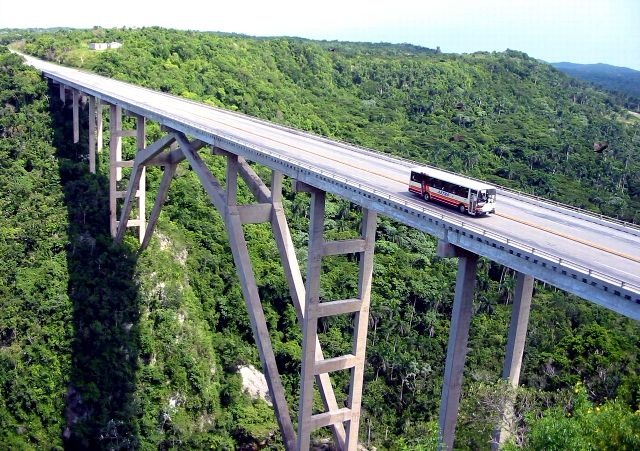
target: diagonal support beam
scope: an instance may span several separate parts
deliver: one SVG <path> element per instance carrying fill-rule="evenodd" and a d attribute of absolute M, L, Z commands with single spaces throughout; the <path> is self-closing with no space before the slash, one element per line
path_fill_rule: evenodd
<path fill-rule="evenodd" d="M 185 157 L 200 180 L 204 188 L 215 208 L 223 215 L 226 210 L 226 197 L 224 191 L 221 186 L 208 169 L 198 153 L 192 146 L 184 134 L 180 133 L 176 133 L 176 139 Z"/>
<path fill-rule="evenodd" d="M 177 169 L 178 164 L 186 158 L 180 147 L 179 147 L 175 149 L 158 156 L 151 158 L 147 160 L 147 166 L 152 165 L 157 165 L 164 166 L 164 172 L 156 198 L 148 221 L 143 240 L 141 244 L 141 251 L 147 248 L 158 220 L 162 207 L 166 200 L 172 179 Z M 192 143 L 193 149 L 198 150 L 206 144 L 196 141 Z"/>
<path fill-rule="evenodd" d="M 159 154 L 176 141 L 176 136 L 172 133 L 164 136 L 145 148 L 139 151 L 136 155 L 134 165 L 146 165 L 153 158 Z"/>
<path fill-rule="evenodd" d="M 256 199 L 260 202 L 272 202 L 273 207 L 271 221 L 272 228 L 289 288 L 290 294 L 294 304 L 299 324 L 303 324 L 304 318 L 306 291 L 282 202 L 282 188 L 283 174 L 274 170 L 272 177 L 271 190 L 266 186 L 260 178 L 244 159 L 239 158 L 239 172 Z M 316 376 L 316 381 L 319 387 L 321 396 L 326 410 L 332 412 L 339 409 L 329 374 L 323 373 Z M 343 423 L 336 423 L 331 426 L 334 437 L 338 449 L 344 449 L 346 437 L 345 429 Z M 323 360 L 324 356 L 318 339 L 316 346 L 316 360 Z"/>
<path fill-rule="evenodd" d="M 161 209 L 164 204 L 165 203 L 170 185 L 177 168 L 177 163 L 165 166 L 163 175 L 153 208 L 148 221 L 143 240 L 141 244 L 141 249 L 146 249 L 150 241 L 154 229 L 160 214 Z"/>
<path fill-rule="evenodd" d="M 276 415 L 287 450 L 295 450 L 296 437 L 277 366 L 260 299 L 257 285 L 253 271 L 241 222 L 239 211 L 234 199 L 230 199 L 183 134 L 177 133 L 177 139 L 185 156 L 202 183 L 212 203 L 223 216 L 227 231 L 237 273 L 239 277 L 253 332 L 258 348 L 262 366 L 272 397 Z M 235 163 L 231 162 L 229 173 L 235 172 Z M 230 188 L 231 197 L 235 197 L 235 188 Z M 226 179 L 236 179 L 233 174 Z"/>
<path fill-rule="evenodd" d="M 175 135 L 171 134 L 161 138 L 148 147 L 137 152 L 133 165 L 131 177 L 129 181 L 124 203 L 122 207 L 118 229 L 115 238 L 115 242 L 121 242 L 124 236 L 126 225 L 130 215 L 133 205 L 133 201 L 143 178 L 144 168 L 147 162 L 161 152 L 175 141 Z M 144 235 L 146 235 L 146 227 L 141 240 L 144 243 Z M 143 212 L 141 208 L 141 219 L 143 219 Z M 142 196 L 140 200 L 142 203 Z"/>

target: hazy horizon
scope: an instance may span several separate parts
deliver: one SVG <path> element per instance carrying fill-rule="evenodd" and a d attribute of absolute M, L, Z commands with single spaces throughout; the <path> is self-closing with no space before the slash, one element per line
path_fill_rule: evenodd
<path fill-rule="evenodd" d="M 97 25 L 106 28 L 156 26 L 179 29 L 243 34 L 256 37 L 285 36 L 313 39 L 397 44 L 406 43 L 434 49 L 440 47 L 444 53 L 470 53 L 485 51 L 517 50 L 547 62 L 570 62 L 582 64 L 606 64 L 640 70 L 640 2 L 633 0 L 613 0 L 606 2 L 595 0 L 539 0 L 534 3 L 523 0 L 487 0 L 483 2 L 460 0 L 452 4 L 438 1 L 398 0 L 392 4 L 358 0 L 343 2 L 336 0 L 303 4 L 289 0 L 274 0 L 270 2 L 249 1 L 215 5 L 203 5 L 195 0 L 183 0 L 175 10 L 120 0 L 111 1 L 108 7 L 89 8 L 81 0 L 61 0 L 56 3 L 35 4 L 31 1 L 0 0 L 0 28 L 40 28 L 65 27 L 89 29 Z"/>

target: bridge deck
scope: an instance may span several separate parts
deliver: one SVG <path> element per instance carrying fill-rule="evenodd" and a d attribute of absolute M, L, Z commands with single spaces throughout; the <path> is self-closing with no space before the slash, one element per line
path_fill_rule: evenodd
<path fill-rule="evenodd" d="M 486 217 L 470 217 L 437 204 L 427 203 L 408 193 L 409 168 L 420 164 L 395 158 L 216 108 L 96 75 L 26 57 L 29 63 L 42 71 L 49 78 L 178 130 L 224 149 L 283 172 L 287 175 L 332 193 L 339 195 L 452 243 L 635 319 L 640 319 L 640 229 L 511 192 L 499 190 L 497 214 Z"/>

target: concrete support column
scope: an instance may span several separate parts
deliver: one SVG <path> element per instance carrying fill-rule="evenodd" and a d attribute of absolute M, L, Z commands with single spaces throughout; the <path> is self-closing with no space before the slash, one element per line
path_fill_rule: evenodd
<path fill-rule="evenodd" d="M 375 238 L 377 222 L 377 214 L 374 210 L 363 209 L 362 236 L 365 241 L 365 250 L 359 253 L 359 267 L 358 298 L 361 302 L 359 311 L 355 313 L 354 328 L 354 336 L 352 354 L 356 356 L 356 362 L 351 371 L 350 389 L 347 405 L 351 410 L 351 418 L 348 424 L 346 443 L 346 450 L 353 450 L 357 449 L 360 418 L 364 371 L 365 362 L 371 291 L 374 258 Z"/>
<path fill-rule="evenodd" d="M 121 138 L 120 133 L 122 126 L 122 110 L 120 106 L 112 105 L 110 107 L 110 175 L 109 179 L 110 185 L 109 193 L 110 207 L 110 230 L 113 237 L 115 237 L 117 233 L 117 183 L 121 178 L 121 174 L 122 168 L 118 165 L 121 161 Z"/>
<path fill-rule="evenodd" d="M 476 276 L 478 256 L 462 249 L 447 244 L 445 252 L 441 252 L 441 256 L 453 256 L 452 253 L 459 257 L 458 271 L 457 275 L 453 308 L 447 352 L 439 419 L 439 425 L 441 440 L 446 450 L 453 449 L 454 438 L 466 355 Z"/>
<path fill-rule="evenodd" d="M 146 229 L 146 167 L 142 166 L 138 187 L 138 212 L 139 242 L 142 244 L 144 240 Z M 136 116 L 136 142 L 137 152 L 142 152 L 146 147 L 146 119 L 142 116 Z"/>
<path fill-rule="evenodd" d="M 64 84 L 60 83 L 59 88 L 59 96 L 60 100 L 63 104 L 64 105 L 66 101 L 66 87 Z"/>
<path fill-rule="evenodd" d="M 214 204 L 223 215 L 236 268 L 251 321 L 254 337 L 259 350 L 262 366 L 273 402 L 277 419 L 282 433 L 286 450 L 295 450 L 296 437 L 275 358 L 250 259 L 240 217 L 237 201 L 238 155 L 230 155 L 227 159 L 227 185 L 224 193 L 197 154 L 189 150 L 187 145 L 181 144 L 185 149 L 185 155 L 205 186 L 209 186 L 208 192 Z"/>
<path fill-rule="evenodd" d="M 523 353 L 528 325 L 534 280 L 532 276 L 521 273 L 517 273 L 515 293 L 505 359 L 502 376 L 514 389 L 518 386 L 521 369 Z M 498 448 L 509 439 L 514 431 L 514 399 L 506 399 L 503 409 L 502 420 L 493 444 L 494 449 Z"/>
<path fill-rule="evenodd" d="M 103 109 L 107 105 L 103 105 L 101 99 L 95 99 L 96 102 L 95 105 L 97 115 L 96 118 L 97 140 L 96 144 L 97 148 L 97 152 L 101 152 L 103 148 Z"/>
<path fill-rule="evenodd" d="M 72 99 L 73 121 L 73 142 L 74 144 L 79 142 L 79 106 L 80 92 L 74 89 L 72 92 Z"/>
<path fill-rule="evenodd" d="M 95 174 L 96 170 L 96 101 L 95 97 L 91 96 L 89 98 L 89 104 L 88 123 L 89 129 L 88 133 L 89 147 L 89 167 L 90 173 Z"/>
<path fill-rule="evenodd" d="M 316 347 L 318 342 L 317 327 L 319 296 L 323 243 L 323 238 L 325 207 L 325 191 L 313 189 L 311 193 L 311 204 L 306 285 L 306 297 L 303 327 L 303 352 L 302 356 L 300 405 L 298 423 L 298 450 L 308 450 L 310 446 L 310 437 L 313 427 L 310 419 L 313 413 L 313 403 L 316 355 Z"/>

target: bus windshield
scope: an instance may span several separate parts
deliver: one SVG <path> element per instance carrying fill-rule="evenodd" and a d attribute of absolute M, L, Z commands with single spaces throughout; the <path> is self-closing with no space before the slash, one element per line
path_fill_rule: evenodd
<path fill-rule="evenodd" d="M 495 200 L 496 194 L 495 190 L 491 189 L 489 190 L 483 190 L 479 191 L 478 196 L 478 202 L 494 202 Z"/>

